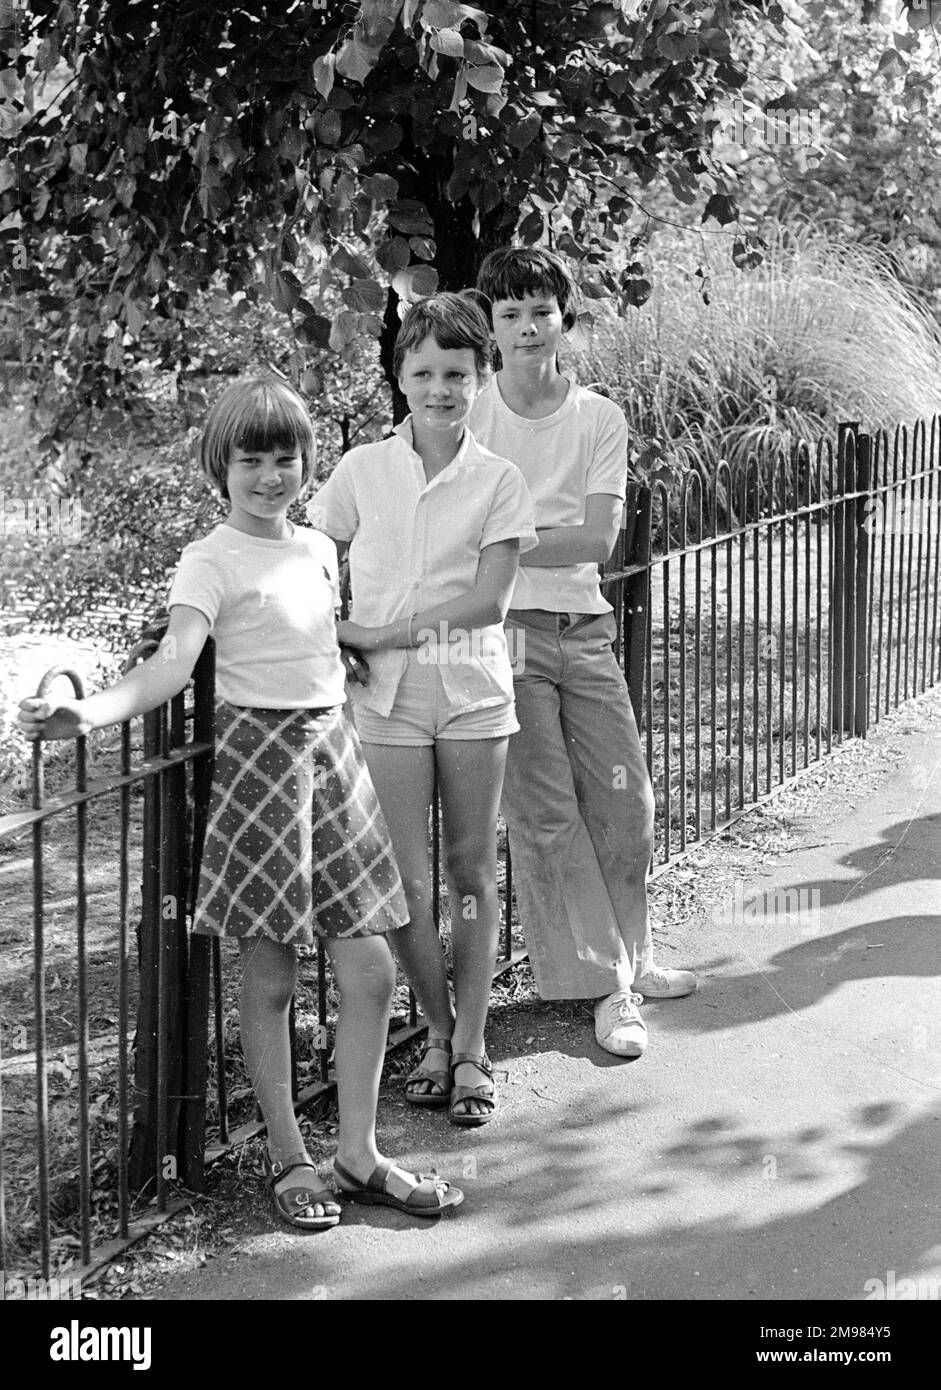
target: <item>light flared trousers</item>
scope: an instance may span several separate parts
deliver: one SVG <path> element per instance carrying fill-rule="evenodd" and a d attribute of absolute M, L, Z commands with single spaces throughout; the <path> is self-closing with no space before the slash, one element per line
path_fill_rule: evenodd
<path fill-rule="evenodd" d="M 516 899 L 539 992 L 544 999 L 597 998 L 628 987 L 653 964 L 646 886 L 653 831 L 653 796 L 627 686 L 612 649 L 616 623 L 612 614 L 571 614 L 511 609 L 506 624 L 514 666 L 514 688 L 520 732 L 510 738 L 502 807 L 509 834 Z"/>

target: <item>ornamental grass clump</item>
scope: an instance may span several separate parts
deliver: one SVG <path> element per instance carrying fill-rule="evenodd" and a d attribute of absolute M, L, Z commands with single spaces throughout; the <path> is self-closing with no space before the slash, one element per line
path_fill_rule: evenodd
<path fill-rule="evenodd" d="M 599 383 L 625 409 L 635 442 L 634 458 L 684 471 L 694 467 L 709 475 L 721 458 L 734 466 L 779 449 L 787 458 L 799 440 L 815 443 L 824 433 L 834 435 L 839 421 L 858 420 L 865 431 L 941 413 L 941 336 L 936 323 L 893 276 L 890 259 L 877 247 L 837 240 L 824 228 L 778 223 L 770 237 L 765 261 L 753 271 L 733 267 L 726 244 L 715 237 L 698 258 L 686 243 L 671 245 L 669 259 L 657 263 L 650 300 L 622 317 L 600 316 L 574 352 L 581 380 Z"/>

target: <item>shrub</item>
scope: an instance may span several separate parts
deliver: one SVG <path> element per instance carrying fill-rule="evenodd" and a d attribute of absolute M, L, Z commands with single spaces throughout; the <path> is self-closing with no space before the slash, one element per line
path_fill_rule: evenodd
<path fill-rule="evenodd" d="M 670 263 L 659 267 L 651 298 L 643 308 L 617 320 L 609 315 L 596 321 L 590 340 L 572 348 L 581 379 L 600 382 L 625 411 L 632 429 L 635 472 L 648 475 L 658 462 L 683 473 L 692 466 L 710 473 L 720 459 L 741 464 L 749 455 L 791 446 L 802 437 L 812 442 L 844 420 L 859 420 L 866 430 L 941 411 L 941 339 L 935 324 L 892 274 L 891 260 L 877 248 L 835 239 L 825 230 L 798 224 L 778 224 L 772 233 L 765 262 L 753 271 L 730 268 L 725 247 L 707 248 L 698 267 L 687 247 L 670 248 Z"/>
<path fill-rule="evenodd" d="M 132 414 L 106 409 L 91 417 L 81 435 L 66 440 L 51 463 L 37 446 L 41 412 L 24 384 L 0 418 L 0 488 L 7 496 L 38 498 L 43 506 L 56 506 L 62 498 L 81 500 L 80 535 L 20 534 L 6 538 L 0 596 L 3 609 L 28 618 L 33 626 L 100 641 L 120 652 L 134 641 L 144 620 L 163 606 L 170 577 L 183 547 L 222 519 L 225 510 L 202 476 L 197 461 L 199 432 L 207 407 L 233 377 L 272 367 L 290 374 L 296 366 L 294 345 L 285 340 L 283 318 L 268 305 L 234 306 L 217 292 L 204 297 L 188 330 L 200 353 L 188 357 L 186 373 L 154 363 L 142 376 L 142 394 Z M 317 389 L 309 405 L 318 433 L 317 479 L 328 476 L 346 446 L 382 435 L 390 421 L 389 397 L 375 355 L 344 363 L 334 356 L 306 374 L 308 387 Z M 303 520 L 301 508 L 295 509 L 294 520 Z"/>

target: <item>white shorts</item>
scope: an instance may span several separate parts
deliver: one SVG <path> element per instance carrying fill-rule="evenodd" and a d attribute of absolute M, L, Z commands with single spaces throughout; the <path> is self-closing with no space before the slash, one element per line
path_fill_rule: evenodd
<path fill-rule="evenodd" d="M 437 740 L 477 740 L 507 737 L 519 730 L 513 698 L 504 703 L 470 711 L 455 710 L 449 703 L 437 663 L 417 660 L 418 649 L 409 650 L 408 664 L 397 689 L 393 708 L 387 717 L 351 700 L 353 717 L 360 742 L 417 747 L 434 745 Z"/>

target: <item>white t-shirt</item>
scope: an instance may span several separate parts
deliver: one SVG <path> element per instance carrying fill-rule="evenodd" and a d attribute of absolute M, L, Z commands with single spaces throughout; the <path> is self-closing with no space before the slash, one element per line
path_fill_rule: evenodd
<path fill-rule="evenodd" d="M 288 540 L 256 538 L 223 523 L 206 537 L 185 547 L 171 586 L 167 607 L 183 604 L 197 609 L 208 618 L 216 645 L 216 690 L 219 697 L 237 706 L 280 709 L 330 707 L 345 702 L 345 675 L 336 638 L 335 617 L 339 601 L 336 546 L 320 532 L 295 526 Z"/>
<path fill-rule="evenodd" d="M 310 523 L 338 541 L 350 541 L 351 620 L 373 628 L 459 597 L 474 588 L 482 548 L 502 540 L 519 538 L 521 552 L 536 545 L 532 503 L 519 470 L 512 463 L 480 447 L 468 429 L 453 461 L 428 483 L 419 454 L 413 448 L 410 416 L 386 439 L 349 450 L 305 510 Z M 439 643 L 441 680 L 452 708 L 469 711 L 507 702 L 513 698 L 512 670 L 503 626 L 499 623 L 475 630 L 469 651 Z M 369 685 L 351 687 L 351 700 L 387 717 L 408 658 L 405 648 L 369 652 Z"/>
<path fill-rule="evenodd" d="M 564 403 L 552 414 L 540 419 L 527 419 L 508 409 L 495 378 L 474 402 L 469 423 L 477 439 L 491 451 L 512 460 L 523 474 L 534 503 L 537 528 L 569 527 L 583 524 L 588 495 L 603 494 L 626 498 L 628 429 L 624 414 L 614 402 L 571 381 Z M 611 611 L 611 606 L 601 594 L 597 563 L 582 563 L 550 568 L 528 566 L 522 558 L 511 608 L 598 614 Z"/>

